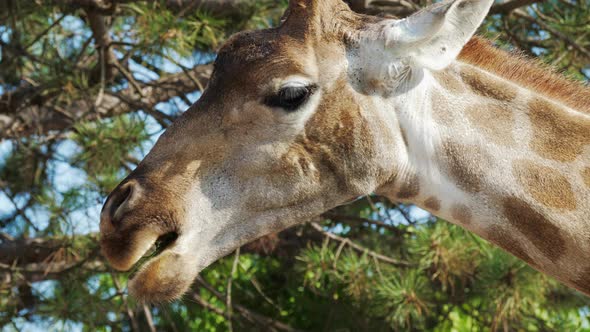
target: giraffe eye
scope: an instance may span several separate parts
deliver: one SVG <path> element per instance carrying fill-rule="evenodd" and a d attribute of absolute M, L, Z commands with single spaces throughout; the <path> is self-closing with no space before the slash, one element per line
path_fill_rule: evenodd
<path fill-rule="evenodd" d="M 282 108 L 287 111 L 294 111 L 304 104 L 309 98 L 316 88 L 315 85 L 310 85 L 308 86 L 289 86 L 283 87 L 279 90 L 277 94 L 267 97 L 265 101 L 265 104 L 271 107 L 278 107 Z"/>

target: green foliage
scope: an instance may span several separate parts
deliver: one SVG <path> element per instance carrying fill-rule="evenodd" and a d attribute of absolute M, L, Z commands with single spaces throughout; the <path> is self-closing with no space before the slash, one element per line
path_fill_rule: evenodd
<path fill-rule="evenodd" d="M 558 328 L 578 329 L 589 322 L 587 317 L 580 316 L 578 311 L 588 300 L 556 303 L 553 299 L 555 293 L 566 292 L 570 295 L 560 294 L 565 298 L 580 298 L 574 291 L 567 289 L 545 276 L 535 271 L 519 260 L 458 227 L 441 221 L 416 226 L 404 239 L 400 246 L 412 248 L 407 255 L 395 255 L 395 250 L 385 253 L 389 256 L 415 263 L 415 267 L 399 268 L 371 259 L 365 254 L 343 248 L 341 258 L 336 257 L 340 245 L 318 245 L 304 249 L 298 259 L 300 263 L 297 268 L 306 286 L 327 297 L 337 293 L 339 300 L 352 304 L 361 312 L 388 323 L 393 330 L 449 330 L 462 331 L 466 328 L 478 331 L 501 329 L 508 326 L 510 330 L 561 330 Z M 574 320 L 549 319 L 549 317 L 565 317 L 573 314 Z M 364 310 L 369 303 L 373 306 L 370 310 Z"/>
<path fill-rule="evenodd" d="M 135 116 L 124 115 L 116 118 L 99 121 L 78 124 L 75 128 L 75 133 L 69 138 L 81 148 L 71 158 L 71 164 L 81 168 L 90 176 L 88 180 L 97 185 L 97 187 L 105 192 L 112 190 L 121 179 L 121 164 L 126 162 L 131 157 L 140 144 L 147 140 L 149 136 L 145 129 L 145 122 Z"/>
<path fill-rule="evenodd" d="M 377 308 L 376 312 L 384 316 L 386 321 L 395 329 L 400 328 L 408 328 L 412 327 L 420 329 L 424 328 L 424 321 L 429 312 L 428 308 L 429 304 L 428 297 L 431 292 L 428 288 L 428 280 L 420 270 L 409 270 L 382 281 L 377 288 L 377 297 L 376 302 Z"/>
<path fill-rule="evenodd" d="M 480 30 L 483 35 L 492 39 L 505 49 L 517 51 L 531 57 L 539 57 L 545 63 L 575 79 L 587 81 L 590 77 L 589 57 L 590 41 L 588 37 L 590 30 L 590 22 L 588 18 L 590 14 L 590 0 L 582 0 L 577 2 L 561 1 L 546 1 L 537 3 L 533 6 L 519 9 L 522 14 L 530 18 L 525 18 L 521 15 L 493 15 L 486 20 Z M 559 34 L 559 39 L 555 34 Z"/>
<path fill-rule="evenodd" d="M 151 3 L 132 3 L 125 6 L 125 7 L 135 19 L 132 23 L 137 28 L 136 32 L 132 37 L 137 44 L 146 46 L 150 48 L 143 50 L 154 52 L 163 49 L 176 51 L 180 56 L 187 56 L 197 49 L 200 50 L 207 50 L 212 47 L 216 48 L 225 36 L 225 29 L 229 22 L 228 20 L 214 17 L 199 11 L 190 14 L 179 19 L 178 15 L 170 10 L 164 5 L 157 2 Z"/>

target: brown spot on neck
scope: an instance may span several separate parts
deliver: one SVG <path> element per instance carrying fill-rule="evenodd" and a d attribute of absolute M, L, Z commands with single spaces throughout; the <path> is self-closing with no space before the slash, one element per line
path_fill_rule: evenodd
<path fill-rule="evenodd" d="M 527 59 L 521 55 L 508 53 L 495 47 L 487 40 L 482 38 L 474 37 L 465 45 L 459 56 L 459 60 L 470 64 L 504 78 L 516 84 L 524 87 L 539 94 L 561 102 L 581 112 L 590 113 L 590 89 L 578 82 L 569 80 L 562 75 L 543 65 L 536 61 Z"/>
<path fill-rule="evenodd" d="M 494 163 L 493 159 L 481 146 L 459 144 L 452 141 L 448 141 L 443 144 L 443 153 L 440 157 L 441 161 L 452 180 L 456 183 L 459 188 L 467 192 L 473 193 L 481 191 L 484 183 L 484 175 L 489 167 L 493 167 Z"/>
<path fill-rule="evenodd" d="M 529 117 L 533 127 L 533 138 L 531 142 L 531 147 L 544 158 L 565 162 L 575 160 L 577 156 L 583 152 L 584 147 L 590 143 L 590 118 L 580 115 L 569 113 L 566 109 L 561 109 L 554 104 L 539 98 L 535 98 L 529 104 Z"/>
<path fill-rule="evenodd" d="M 574 287 L 588 296 L 590 296 L 590 265 L 583 270 L 581 274 L 571 280 L 572 283 Z"/>
<path fill-rule="evenodd" d="M 486 238 L 491 242 L 497 245 L 524 261 L 533 266 L 537 266 L 536 265 L 533 260 L 524 248 L 520 241 L 514 237 L 514 235 L 502 228 L 496 225 L 493 225 L 488 228 Z"/>
<path fill-rule="evenodd" d="M 440 200 L 434 196 L 431 196 L 425 200 L 424 203 L 424 207 L 430 210 L 435 212 L 439 210 L 440 208 Z"/>
<path fill-rule="evenodd" d="M 519 231 L 542 253 L 554 263 L 561 258 L 565 252 L 565 241 L 563 237 L 562 232 L 558 227 L 544 216 L 535 210 L 527 202 L 515 197 L 506 197 L 502 202 L 504 213 L 510 225 Z"/>
<path fill-rule="evenodd" d="M 466 91 L 466 87 L 456 75 L 458 75 L 448 70 L 443 71 L 437 71 L 432 73 L 434 77 L 442 87 L 446 88 L 450 92 L 456 94 L 462 93 Z"/>
<path fill-rule="evenodd" d="M 462 204 L 454 204 L 451 208 L 451 215 L 454 220 L 464 225 L 470 224 L 471 223 L 472 215 L 471 210 L 466 205 Z"/>
<path fill-rule="evenodd" d="M 505 83 L 492 77 L 484 72 L 474 68 L 465 66 L 461 72 L 461 76 L 463 80 L 470 88 L 474 93 L 500 101 L 511 101 L 515 99 L 517 95 L 517 90 Z"/>
<path fill-rule="evenodd" d="M 472 125 L 476 126 L 485 137 L 497 145 L 510 146 L 514 144 L 514 140 L 512 130 L 514 122 L 514 116 L 512 110 L 508 109 L 505 104 L 495 103 L 478 103 L 467 108 L 466 113 L 467 118 Z"/>
<path fill-rule="evenodd" d="M 400 199 L 409 199 L 414 197 L 418 195 L 420 190 L 419 179 L 417 175 L 413 174 L 408 178 L 406 182 L 402 183 L 402 184 L 396 196 Z"/>
<path fill-rule="evenodd" d="M 552 168 L 536 164 L 527 160 L 516 160 L 513 164 L 513 172 L 520 184 L 524 187 L 525 191 L 531 195 L 536 201 L 546 206 L 562 209 L 571 210 L 576 209 L 576 200 L 571 185 L 565 177 L 556 170 Z"/>

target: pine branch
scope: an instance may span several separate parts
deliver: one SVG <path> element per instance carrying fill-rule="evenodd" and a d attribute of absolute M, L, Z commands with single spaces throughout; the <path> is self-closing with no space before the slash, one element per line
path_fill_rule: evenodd
<path fill-rule="evenodd" d="M 524 19 L 539 26 L 542 30 L 546 30 L 548 32 L 552 35 L 562 40 L 568 44 L 572 48 L 576 50 L 582 54 L 587 60 L 590 60 L 590 51 L 578 43 L 568 36 L 561 32 L 553 28 L 549 25 L 543 21 L 527 14 L 525 11 L 518 9 L 511 12 L 516 16 Z"/>
<path fill-rule="evenodd" d="M 538 2 L 542 2 L 545 0 L 509 0 L 494 4 L 491 8 L 489 14 L 498 14 L 502 13 L 505 14 L 510 12 L 518 8 L 528 6 Z"/>
<path fill-rule="evenodd" d="M 255 5 L 255 0 L 167 0 L 163 2 L 168 9 L 177 12 L 192 10 L 200 10 L 215 16 L 232 17 L 239 17 L 244 15 L 243 7 Z M 81 8 L 93 11 L 102 15 L 111 15 L 116 12 L 118 5 L 137 2 L 134 0 L 23 0 L 19 1 L 19 6 L 30 8 L 39 5 L 45 6 L 56 5 L 73 9 Z M 0 3 L 0 12 L 6 9 L 5 4 Z M 146 0 L 146 3 L 161 2 L 157 0 Z"/>
<path fill-rule="evenodd" d="M 72 245 L 74 239 L 65 237 L 48 237 L 46 238 L 23 238 L 10 241 L 7 240 L 0 243 L 0 263 L 8 264 L 12 265 L 15 261 L 19 264 L 36 263 L 40 263 L 44 262 L 50 257 L 54 255 L 56 251 Z M 92 233 L 87 235 L 79 235 L 79 239 L 83 238 L 86 243 L 98 242 L 98 234 Z"/>
<path fill-rule="evenodd" d="M 108 270 L 107 265 L 98 250 L 98 233 L 92 233 L 84 235 L 78 235 L 74 238 L 66 237 L 45 237 L 22 239 L 14 239 L 5 233 L 0 233 L 0 288 L 4 288 L 8 285 L 17 285 L 26 283 L 57 279 L 65 273 L 76 268 L 103 271 Z M 309 241 L 319 241 L 311 234 L 297 237 L 295 228 L 291 228 L 271 237 L 276 237 L 275 243 L 271 251 L 264 244 L 269 236 L 261 238 L 251 243 L 244 245 L 240 250 L 246 253 L 252 253 L 262 256 L 267 256 L 287 251 L 288 255 L 280 254 L 274 256 L 288 259 L 301 248 L 305 247 Z M 87 257 L 69 257 L 63 254 L 64 248 L 70 248 L 74 246 L 74 242 L 85 243 L 96 246 L 96 248 L 90 248 Z"/>
<path fill-rule="evenodd" d="M 58 112 L 58 106 L 49 102 L 42 104 L 29 105 L 20 109 L 22 103 L 14 100 L 13 96 L 22 95 L 21 100 L 28 100 L 29 91 L 17 92 L 0 96 L 0 139 L 12 139 L 24 137 L 34 134 L 42 135 L 54 130 L 65 130 L 71 128 L 76 122 L 88 121 L 120 115 L 138 110 L 132 105 L 141 105 L 147 108 L 152 108 L 158 103 L 167 101 L 173 98 L 200 89 L 193 82 L 194 78 L 198 79 L 201 87 L 206 85 L 212 70 L 212 65 L 206 64 L 196 66 L 190 70 L 191 78 L 183 72 L 166 76 L 148 83 L 141 90 L 142 97 L 138 96 L 133 87 L 122 90 L 116 94 L 124 97 L 128 100 L 123 100 L 115 95 L 106 92 L 99 105 L 95 107 L 94 102 L 82 99 L 75 100 Z M 134 100 L 137 104 L 128 103 Z"/>
<path fill-rule="evenodd" d="M 54 280 L 62 278 L 65 273 L 76 270 L 100 271 L 104 272 L 108 270 L 106 265 L 96 253 L 94 258 L 89 257 L 71 262 L 59 261 L 61 262 L 39 263 L 34 263 L 19 267 L 6 264 L 0 262 L 0 289 L 4 289 L 31 283 L 49 280 Z"/>
<path fill-rule="evenodd" d="M 274 319 L 255 312 L 233 301 L 232 304 L 233 308 L 245 318 L 250 321 L 266 328 L 270 328 L 271 330 L 291 332 L 295 332 L 302 331 Z M 226 298 L 226 294 L 222 294 L 200 276 L 197 276 L 197 282 L 203 287 L 221 301 L 224 302 Z M 196 294 L 191 295 L 198 303 L 202 303 L 203 299 Z M 223 311 L 216 309 L 215 312 L 224 315 Z M 209 308 L 213 306 L 206 306 Z"/>
<path fill-rule="evenodd" d="M 233 275 L 237 272 L 237 268 L 240 256 L 240 248 L 236 249 L 231 271 L 228 279 L 226 288 L 227 290 L 225 304 L 226 302 L 227 319 L 228 327 L 228 331 L 232 332 L 233 330 L 232 317 L 233 313 L 232 296 L 232 291 Z"/>

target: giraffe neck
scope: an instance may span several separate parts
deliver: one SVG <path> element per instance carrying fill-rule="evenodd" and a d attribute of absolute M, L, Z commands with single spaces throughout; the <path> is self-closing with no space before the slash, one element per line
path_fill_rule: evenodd
<path fill-rule="evenodd" d="M 416 86 L 411 87 L 408 93 L 391 99 L 406 151 L 399 157 L 403 164 L 397 172 L 397 180 L 380 188 L 378 192 L 394 200 L 413 203 L 426 209 L 438 216 L 460 225 L 505 249 L 540 270 L 585 293 L 590 295 L 590 264 L 586 261 L 590 253 L 590 143 L 590 115 L 545 98 L 541 95 L 489 72 L 465 63 L 458 62 L 441 73 L 424 72 Z"/>

